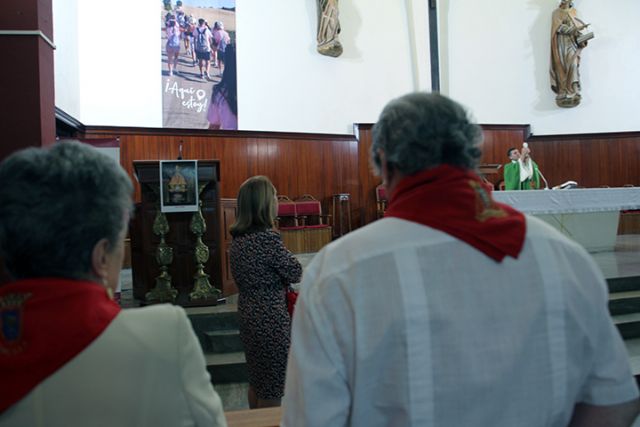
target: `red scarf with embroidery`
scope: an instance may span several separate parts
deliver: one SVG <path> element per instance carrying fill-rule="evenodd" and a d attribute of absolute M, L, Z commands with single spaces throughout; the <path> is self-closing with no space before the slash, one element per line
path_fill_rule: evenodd
<path fill-rule="evenodd" d="M 385 217 L 395 217 L 419 223 L 440 230 L 461 240 L 481 251 L 499 263 L 508 255 L 516 259 L 523 247 L 526 230 L 525 218 L 523 214 L 509 206 L 493 200 L 490 190 L 475 173 L 448 165 L 443 165 L 406 177 L 399 182 L 391 197 Z"/>
<path fill-rule="evenodd" d="M 26 396 L 30 391 L 80 353 L 103 332 L 120 311 L 120 307 L 107 295 L 105 287 L 93 282 L 54 278 L 39 278 L 19 281 L 0 287 L 0 414 Z"/>

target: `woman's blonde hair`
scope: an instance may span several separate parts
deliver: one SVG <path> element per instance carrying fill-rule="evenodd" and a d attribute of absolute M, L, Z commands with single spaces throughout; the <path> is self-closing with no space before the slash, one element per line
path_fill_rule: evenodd
<path fill-rule="evenodd" d="M 277 213 L 276 190 L 270 180 L 265 176 L 254 176 L 245 181 L 240 187 L 237 200 L 238 206 L 238 214 L 235 223 L 229 228 L 233 237 L 254 231 L 264 231 L 273 227 Z"/>

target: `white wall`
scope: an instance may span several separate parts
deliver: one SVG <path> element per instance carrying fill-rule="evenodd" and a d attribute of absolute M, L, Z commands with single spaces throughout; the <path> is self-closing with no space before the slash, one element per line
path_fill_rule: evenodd
<path fill-rule="evenodd" d="M 78 30 L 78 19 L 77 0 L 53 0 L 52 5 L 54 20 L 54 42 L 57 48 L 54 52 L 55 96 L 55 105 L 78 120 L 80 116 L 79 73 Z"/>
<path fill-rule="evenodd" d="M 374 122 L 387 100 L 418 88 L 430 88 L 426 9 L 425 0 L 354 0 L 340 2 L 340 9 L 344 54 L 338 58 L 329 58 L 316 53 L 316 0 L 237 0 L 237 31 L 239 127 L 244 130 L 315 132 L 320 133 L 351 133 L 354 122 Z M 58 31 L 68 25 L 78 25 L 79 93 L 79 120 L 88 125 L 162 127 L 159 23 L 161 2 L 157 0 L 137 0 L 122 7 L 105 7 L 105 3 L 86 0 L 55 0 L 54 22 Z M 77 19 L 65 11 L 77 4 Z M 56 68 L 56 79 L 64 75 L 64 71 Z M 55 102 L 63 102 L 59 90 Z M 409 34 L 416 34 L 416 42 Z"/>
<path fill-rule="evenodd" d="M 480 123 L 508 124 L 515 123 L 531 124 L 533 134 L 552 134 L 633 131 L 640 131 L 640 116 L 637 112 L 640 95 L 639 71 L 640 67 L 640 3 L 636 0 L 618 0 L 614 3 L 608 2 L 579 0 L 574 3 L 580 19 L 592 24 L 595 37 L 583 52 L 581 65 L 582 103 L 573 109 L 563 109 L 556 106 L 549 79 L 551 13 L 559 5 L 559 0 L 506 1 L 502 0 L 439 0 L 439 12 L 442 52 L 441 57 L 442 91 L 468 106 Z"/>

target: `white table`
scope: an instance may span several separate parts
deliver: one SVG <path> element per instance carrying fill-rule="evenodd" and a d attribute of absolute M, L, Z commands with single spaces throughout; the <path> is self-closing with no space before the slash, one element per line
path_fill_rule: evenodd
<path fill-rule="evenodd" d="M 550 224 L 585 247 L 588 251 L 593 252 L 613 250 L 616 239 L 620 210 L 640 209 L 640 187 L 611 188 L 555 190 L 502 191 L 493 193 L 495 199 L 500 202 L 505 203 L 523 212 L 537 217 Z"/>

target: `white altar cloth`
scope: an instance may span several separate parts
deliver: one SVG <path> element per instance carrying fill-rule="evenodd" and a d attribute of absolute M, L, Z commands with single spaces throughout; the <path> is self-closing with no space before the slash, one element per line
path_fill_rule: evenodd
<path fill-rule="evenodd" d="M 617 211 L 640 208 L 640 187 L 606 188 L 557 190 L 498 191 L 493 193 L 495 200 L 505 203 L 525 213 L 536 215 L 541 214 L 575 213 Z"/>
<path fill-rule="evenodd" d="M 502 191 L 493 193 L 495 200 L 509 205 L 525 213 L 533 215 L 545 221 L 586 248 L 590 252 L 613 250 L 615 246 L 620 210 L 640 209 L 640 187 L 623 188 L 603 188 L 587 189 L 553 190 Z"/>

